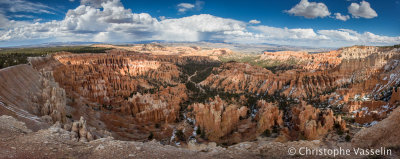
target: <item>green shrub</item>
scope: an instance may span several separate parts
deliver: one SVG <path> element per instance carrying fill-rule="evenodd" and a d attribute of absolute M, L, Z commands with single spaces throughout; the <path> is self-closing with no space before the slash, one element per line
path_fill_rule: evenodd
<path fill-rule="evenodd" d="M 347 134 L 345 138 L 346 141 L 349 142 L 351 141 L 351 139 L 350 135 Z"/>
<path fill-rule="evenodd" d="M 201 131 L 200 137 L 204 139 L 206 139 L 206 134 L 204 133 L 206 133 L 204 129 L 203 131 Z"/>
<path fill-rule="evenodd" d="M 274 126 L 272 132 L 273 133 L 279 133 L 279 131 L 278 126 Z"/>
<path fill-rule="evenodd" d="M 186 141 L 185 135 L 184 134 L 182 130 L 178 130 L 175 132 L 175 136 L 181 141 Z"/>
<path fill-rule="evenodd" d="M 152 140 L 154 136 L 152 132 L 151 132 L 149 136 L 148 135 L 148 140 Z"/>
<path fill-rule="evenodd" d="M 307 139 L 304 135 L 303 133 L 299 133 L 298 138 L 298 140 L 306 140 Z"/>
<path fill-rule="evenodd" d="M 199 135 L 202 133 L 201 130 L 201 128 L 199 126 L 196 131 L 196 134 Z"/>
<path fill-rule="evenodd" d="M 344 132 L 340 129 L 336 129 L 338 130 L 336 131 L 338 135 L 341 135 L 339 136 L 343 135 Z"/>
<path fill-rule="evenodd" d="M 269 129 L 267 129 L 261 134 L 266 137 L 270 137 L 271 135 L 271 133 Z"/>
<path fill-rule="evenodd" d="M 155 126 L 155 128 L 160 128 L 160 124 L 158 123 L 156 123 Z"/>

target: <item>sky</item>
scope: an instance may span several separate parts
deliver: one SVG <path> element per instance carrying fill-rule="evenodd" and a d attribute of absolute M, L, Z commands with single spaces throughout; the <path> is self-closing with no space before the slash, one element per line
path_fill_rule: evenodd
<path fill-rule="evenodd" d="M 400 44 L 400 0 L 59 0 L 55 1 L 41 0 L 0 0 L 0 47 L 27 45 L 34 45 L 43 43 L 70 42 L 133 43 L 133 42 L 152 41 L 187 42 L 208 41 L 234 43 L 262 43 L 284 45 L 322 47 L 341 47 L 355 45 L 387 45 Z"/>

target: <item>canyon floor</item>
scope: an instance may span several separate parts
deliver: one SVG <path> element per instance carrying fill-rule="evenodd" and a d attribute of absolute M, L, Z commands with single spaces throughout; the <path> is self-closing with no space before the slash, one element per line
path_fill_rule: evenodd
<path fill-rule="evenodd" d="M 400 127 L 400 110 L 398 106 L 400 102 L 400 50 L 398 45 L 385 47 L 365 46 L 354 46 L 326 52 L 312 53 L 304 51 L 289 51 L 265 52 L 257 54 L 245 54 L 225 48 L 212 48 L 193 46 L 168 46 L 157 44 L 140 44 L 128 46 L 97 45 L 45 54 L 31 54 L 3 53 L 1 62 L 0 77 L 0 158 L 216 158 L 376 158 L 400 158 L 400 135 L 396 132 Z M 382 147 L 389 149 L 391 153 L 382 155 L 377 154 L 321 155 L 312 154 L 304 155 L 299 151 L 303 148 L 314 149 L 355 149 L 375 150 Z M 291 148 L 297 150 L 294 154 L 290 153 Z"/>

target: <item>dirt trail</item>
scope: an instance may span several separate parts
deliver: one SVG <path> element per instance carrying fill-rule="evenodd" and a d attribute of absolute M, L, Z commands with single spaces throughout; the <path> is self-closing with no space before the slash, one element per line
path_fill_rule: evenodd
<path fill-rule="evenodd" d="M 197 70 L 195 73 L 188 77 L 188 81 L 194 83 L 192 84 L 196 84 L 195 85 L 199 90 L 200 88 L 201 93 L 205 93 L 205 90 L 199 85 L 201 84 L 196 83 L 191 80 L 191 78 L 197 75 Z"/>

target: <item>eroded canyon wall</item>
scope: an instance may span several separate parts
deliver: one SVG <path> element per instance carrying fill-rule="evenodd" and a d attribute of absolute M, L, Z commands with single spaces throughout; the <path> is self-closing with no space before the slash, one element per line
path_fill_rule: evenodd
<path fill-rule="evenodd" d="M 0 83 L 1 87 L 0 96 L 0 114 L 11 115 L 27 123 L 29 128 L 36 131 L 43 128 L 47 127 L 57 121 L 65 122 L 66 95 L 64 89 L 60 87 L 54 80 L 51 72 L 40 72 L 27 65 L 18 65 L 0 70 Z"/>
<path fill-rule="evenodd" d="M 121 50 L 114 50 L 98 54 L 74 54 L 62 52 L 43 57 L 29 59 L 32 66 L 24 65 L 22 70 L 5 69 L 6 74 L 21 71 L 13 77 L 0 76 L 8 82 L 1 85 L 8 91 L 0 91 L 3 105 L 2 109 L 15 105 L 33 115 L 43 117 L 34 119 L 52 122 L 58 121 L 69 124 L 66 128 L 75 133 L 74 139 L 86 141 L 100 136 L 99 130 L 107 130 L 118 139 L 143 141 L 155 138 L 166 143 L 176 143 L 192 138 L 229 144 L 256 139 L 259 135 L 268 135 L 272 132 L 282 141 L 304 139 L 313 140 L 322 138 L 331 131 L 337 129 L 343 131 L 348 129 L 346 121 L 337 113 L 344 112 L 354 116 L 355 121 L 361 124 L 367 124 L 385 119 L 390 112 L 397 107 L 400 98 L 397 88 L 400 83 L 400 72 L 398 49 L 386 50 L 376 47 L 351 47 L 323 53 L 289 52 L 266 52 L 257 60 L 267 60 L 283 62 L 294 61 L 299 65 L 292 69 L 273 72 L 265 68 L 244 63 L 233 62 L 221 63 L 214 57 L 232 53 L 230 50 L 222 49 L 204 50 L 192 47 L 184 48 L 172 48 L 144 45 L 131 51 Z M 8 84 L 17 85 L 17 89 L 27 88 L 29 93 L 16 95 L 13 88 L 9 88 Z M 13 81 L 13 78 L 23 79 L 28 78 L 35 81 Z M 199 128 L 204 135 L 195 133 Z M 92 131 L 89 125 L 97 129 Z M 81 120 L 82 115 L 86 120 Z"/>

